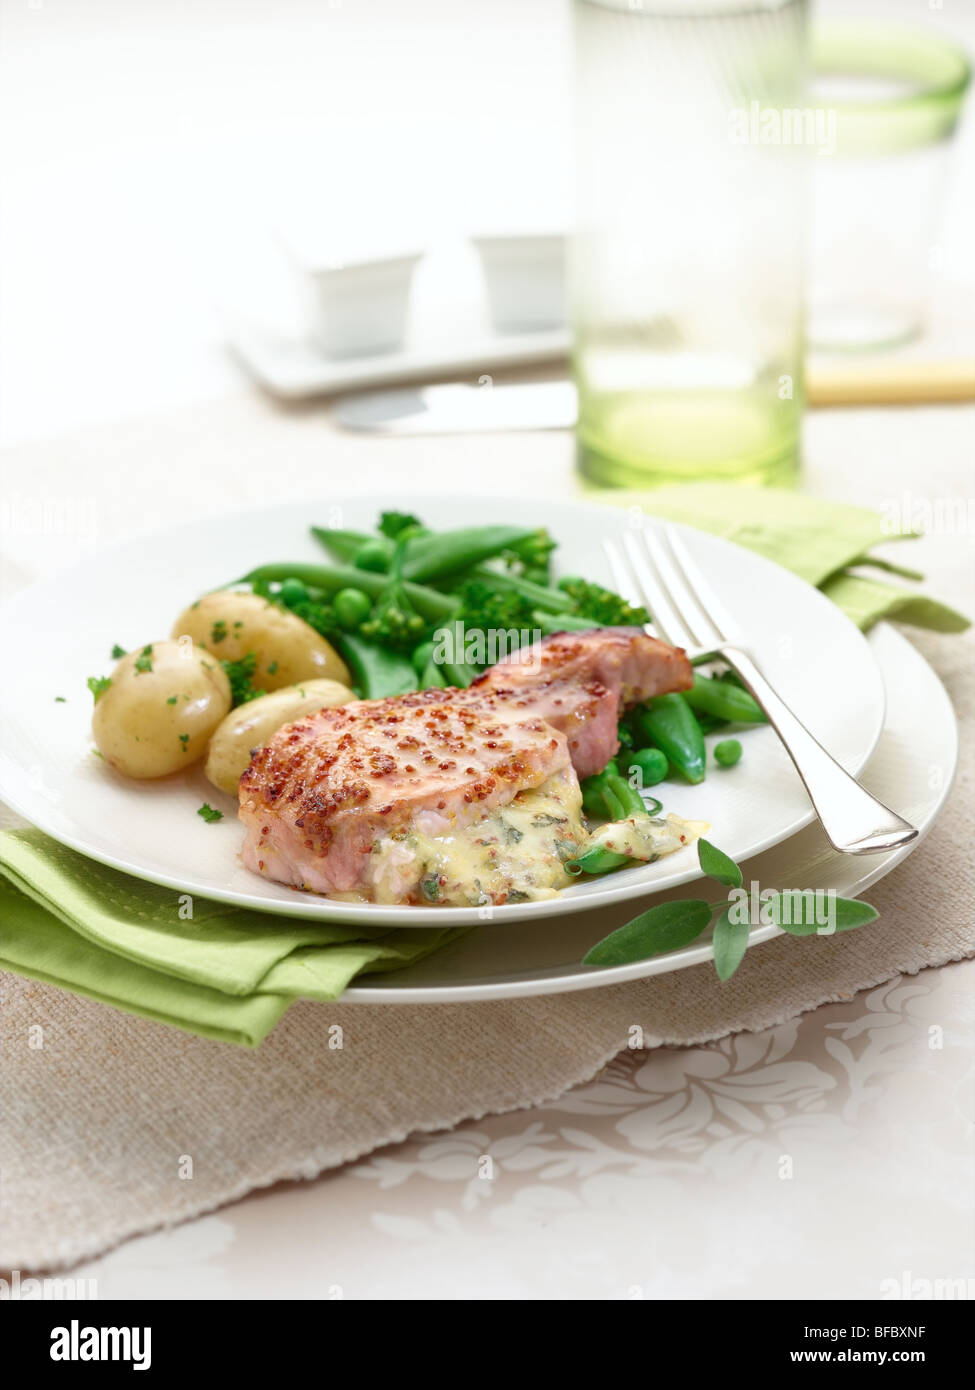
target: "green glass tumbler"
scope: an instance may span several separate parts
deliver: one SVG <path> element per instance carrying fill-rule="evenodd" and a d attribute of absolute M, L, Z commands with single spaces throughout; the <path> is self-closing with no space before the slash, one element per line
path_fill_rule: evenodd
<path fill-rule="evenodd" d="M 663 0 L 574 0 L 574 122 L 576 210 L 569 262 L 574 374 L 579 396 L 578 464 L 585 477 L 601 485 L 636 487 L 705 479 L 788 485 L 798 476 L 802 399 L 802 238 L 807 129 L 785 118 L 805 97 L 807 16 L 806 0 Z"/>

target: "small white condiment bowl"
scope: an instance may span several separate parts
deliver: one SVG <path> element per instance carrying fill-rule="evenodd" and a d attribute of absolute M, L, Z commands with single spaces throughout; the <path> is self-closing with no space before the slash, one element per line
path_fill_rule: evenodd
<path fill-rule="evenodd" d="M 480 256 L 485 276 L 490 314 L 494 327 L 500 332 L 523 332 L 560 327 L 566 322 L 566 236 L 557 233 L 475 236 L 473 242 Z"/>
<path fill-rule="evenodd" d="M 404 347 L 413 273 L 423 253 L 412 249 L 389 254 L 354 254 L 324 251 L 314 256 L 285 240 L 285 248 L 294 267 L 311 332 L 324 352 L 335 359 L 394 353 Z"/>

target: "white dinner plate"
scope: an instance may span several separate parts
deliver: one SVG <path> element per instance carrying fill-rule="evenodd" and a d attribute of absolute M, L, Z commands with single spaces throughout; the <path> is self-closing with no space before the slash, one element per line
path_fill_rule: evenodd
<path fill-rule="evenodd" d="M 15 595 L 0 611 L 0 642 L 18 676 L 0 685 L 0 795 L 27 820 L 81 853 L 143 879 L 252 909 L 377 926 L 466 925 L 485 921 L 485 909 L 343 904 L 281 886 L 246 871 L 238 856 L 243 830 L 235 816 L 236 802 L 211 788 L 198 767 L 159 782 L 138 782 L 119 776 L 94 753 L 88 731 L 92 705 L 85 678 L 110 672 L 113 644 L 129 649 L 168 636 L 174 619 L 192 599 L 266 561 L 323 559 L 308 531 L 310 522 L 369 530 L 380 507 L 415 510 L 437 528 L 508 520 L 547 525 L 558 540 L 557 569 L 610 583 L 600 542 L 633 522 L 632 514 L 596 505 L 498 497 L 446 499 L 405 495 L 376 499 L 324 497 L 318 502 L 227 515 L 223 523 L 192 523 L 141 538 Z M 684 539 L 773 684 L 822 743 L 854 774 L 866 765 L 884 726 L 884 689 L 878 665 L 865 638 L 843 613 L 814 588 L 770 561 L 704 533 L 684 528 Z M 762 852 L 811 823 L 813 811 L 788 757 L 768 726 L 743 732 L 744 757 L 732 770 L 713 767 L 699 787 L 669 782 L 657 789 L 666 811 L 710 823 L 709 838 L 739 862 Z M 674 887 L 699 875 L 696 851 L 691 846 L 657 862 L 573 885 L 554 900 L 490 908 L 491 923 L 556 918 Z M 207 825 L 196 813 L 203 800 L 226 811 L 222 822 Z"/>
<path fill-rule="evenodd" d="M 881 667 L 888 694 L 886 722 L 880 741 L 860 779 L 873 793 L 908 817 L 921 833 L 911 844 L 884 854 L 864 856 L 842 855 L 831 848 L 818 822 L 741 865 L 745 884 L 757 883 L 763 888 L 829 890 L 848 898 L 860 896 L 905 859 L 932 828 L 951 788 L 958 761 L 957 726 L 949 697 L 934 672 L 908 640 L 889 624 L 881 624 L 870 634 L 869 643 Z M 579 964 L 592 945 L 650 904 L 646 902 L 609 904 L 588 915 L 538 923 L 529 933 L 515 924 L 485 924 L 412 966 L 352 986 L 343 993 L 342 1002 L 398 1004 L 459 1003 L 534 996 L 607 986 L 696 965 L 713 957 L 709 932 L 700 942 L 670 953 L 619 967 L 595 969 Z M 703 890 L 703 880 L 691 888 L 671 889 L 651 899 L 654 903 L 687 896 L 719 898 L 722 890 Z M 755 926 L 750 933 L 749 949 L 782 933 L 775 926 Z"/>

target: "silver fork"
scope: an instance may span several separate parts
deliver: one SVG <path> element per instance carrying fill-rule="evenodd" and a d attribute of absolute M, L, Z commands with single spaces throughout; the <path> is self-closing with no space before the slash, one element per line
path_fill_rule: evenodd
<path fill-rule="evenodd" d="M 669 525 L 664 530 L 664 538 L 644 528 L 624 535 L 622 541 L 604 540 L 604 547 L 618 591 L 651 611 L 655 633 L 671 644 L 685 647 L 691 660 L 723 659 L 738 675 L 763 710 L 795 766 L 832 846 L 844 854 L 878 853 L 909 843 L 919 831 L 870 794 L 826 751 L 770 685 L 750 655 L 727 636 L 734 628 L 678 534 Z"/>

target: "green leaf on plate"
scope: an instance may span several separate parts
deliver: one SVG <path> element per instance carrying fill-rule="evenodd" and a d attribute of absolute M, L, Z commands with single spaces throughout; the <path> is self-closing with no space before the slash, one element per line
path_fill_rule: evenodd
<path fill-rule="evenodd" d="M 747 947 L 750 931 L 749 921 L 730 921 L 730 908 L 726 908 L 721 914 L 715 924 L 713 935 L 714 963 L 719 978 L 723 981 L 727 980 L 735 973 L 743 958 Z"/>
<path fill-rule="evenodd" d="M 699 839 L 698 844 L 698 855 L 701 869 L 707 876 L 728 887 L 738 888 L 742 886 L 743 880 L 741 870 L 735 862 L 705 839 Z"/>
<path fill-rule="evenodd" d="M 877 919 L 878 911 L 866 902 L 836 897 L 832 899 L 821 891 L 818 895 L 811 890 L 784 890 L 766 903 L 768 916 L 775 924 L 792 935 L 805 936 L 819 933 L 825 935 L 853 929 Z"/>
<path fill-rule="evenodd" d="M 679 900 L 658 905 L 641 914 L 597 943 L 583 958 L 583 964 L 605 966 L 627 964 L 678 949 L 690 943 L 703 932 L 711 920 L 712 908 L 704 900 Z"/>

